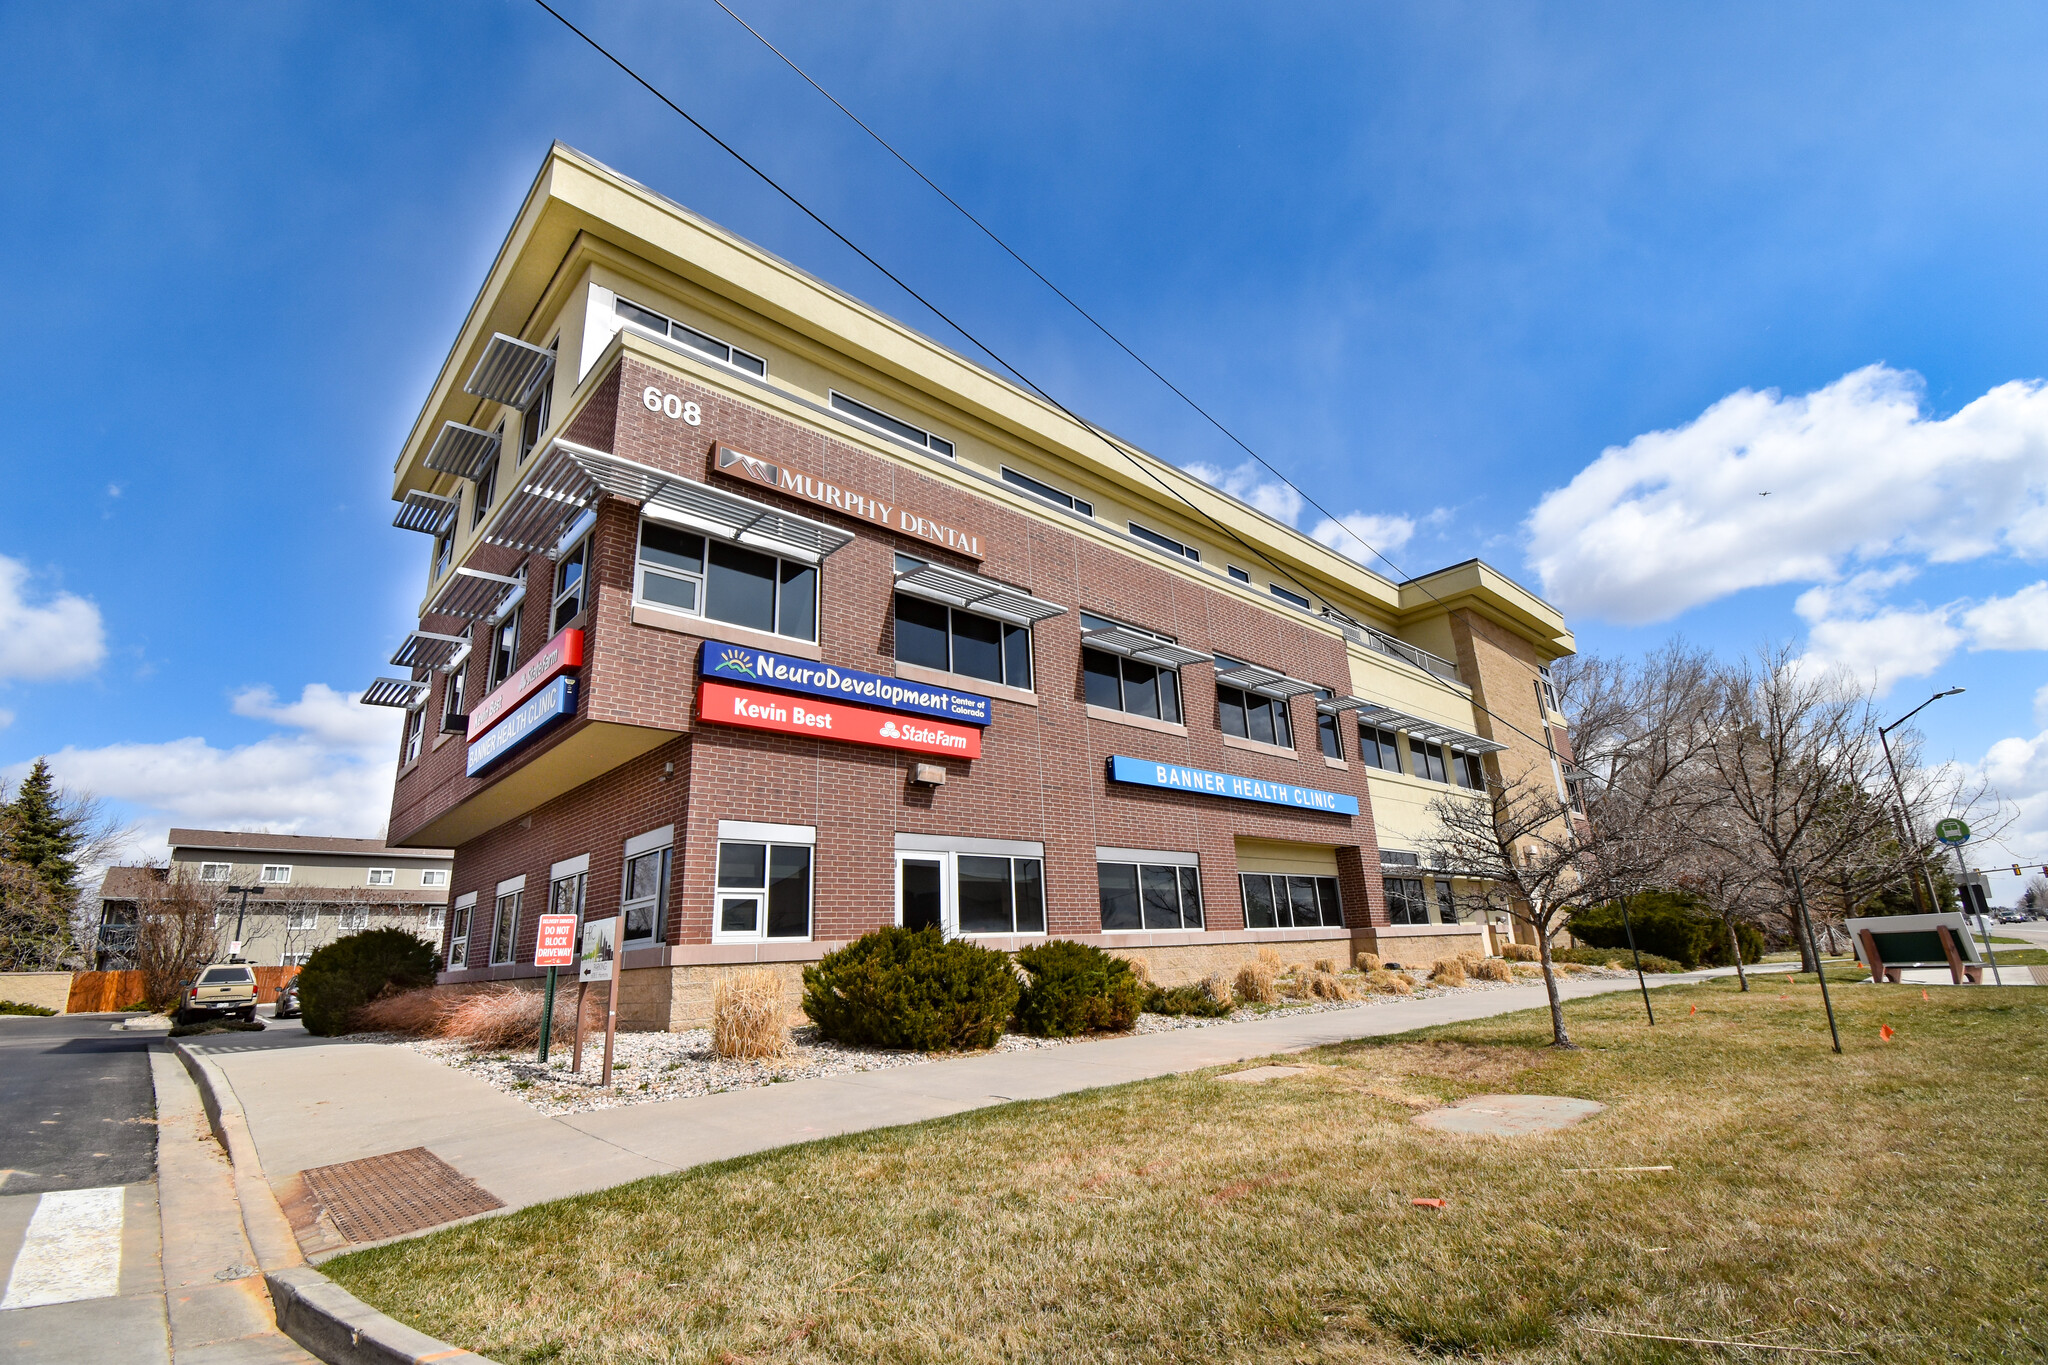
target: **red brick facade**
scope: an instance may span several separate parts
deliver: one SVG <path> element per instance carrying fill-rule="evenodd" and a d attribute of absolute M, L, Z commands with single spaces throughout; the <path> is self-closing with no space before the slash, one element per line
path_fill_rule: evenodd
<path fill-rule="evenodd" d="M 551 862 L 589 854 L 587 914 L 616 913 L 627 838 L 673 823 L 676 854 L 663 951 L 630 954 L 627 966 L 716 959 L 679 951 L 710 943 L 717 822 L 743 820 L 815 826 L 812 940 L 800 957 L 894 921 L 894 835 L 918 833 L 1043 842 L 1049 933 L 1066 938 L 1101 934 L 1094 851 L 1098 845 L 1197 853 L 1209 934 L 1243 929 L 1234 839 L 1245 837 L 1336 847 L 1347 927 L 1386 922 L 1365 767 L 1328 767 L 1319 752 L 1312 698 L 1291 702 L 1294 759 L 1227 745 L 1218 726 L 1213 670 L 1201 664 L 1181 670 L 1186 737 L 1089 717 L 1083 700 L 1079 613 L 1085 609 L 1173 637 L 1192 650 L 1222 652 L 1348 694 L 1352 671 L 1342 639 L 1169 571 L 1144 549 L 1112 547 L 968 491 L 628 356 L 567 427 L 566 439 L 671 471 L 854 533 L 821 567 L 818 651 L 825 663 L 893 675 L 893 582 L 896 551 L 1014 585 L 1067 610 L 1033 628 L 1035 706 L 996 695 L 981 758 L 945 761 L 947 783 L 931 788 L 908 780 L 919 755 L 693 723 L 700 635 L 633 623 L 632 600 L 638 508 L 616 497 L 603 503 L 595 528 L 577 716 L 477 778 L 464 776 L 464 737 L 436 735 L 446 681 L 437 673 L 428 706 L 429 750 L 396 781 L 390 836 L 395 844 L 590 726 L 607 723 L 673 732 L 673 738 L 457 847 L 452 894 L 476 893 L 470 961 L 488 962 L 493 892 L 502 878 L 527 877 L 517 960 L 529 962 Z M 713 470 L 712 448 L 720 442 L 976 532 L 986 557 L 977 563 L 915 538 Z M 1104 761 L 1117 753 L 1355 795 L 1362 813 L 1352 818 L 1109 783 Z M 509 574 L 525 558 L 530 588 L 521 615 L 521 658 L 550 638 L 550 561 L 484 548 L 467 560 L 474 567 Z M 701 426 L 649 411 L 636 397 L 648 383 L 702 406 Z M 479 624 L 467 682 L 472 700 L 485 693 L 486 629 Z M 429 616 L 422 628 L 450 632 L 461 624 Z M 963 677 L 956 690 L 988 691 Z"/>

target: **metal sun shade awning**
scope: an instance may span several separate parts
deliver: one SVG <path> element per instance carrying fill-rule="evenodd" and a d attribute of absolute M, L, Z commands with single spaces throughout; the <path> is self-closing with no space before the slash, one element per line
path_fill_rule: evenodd
<path fill-rule="evenodd" d="M 458 499 L 416 489 L 406 492 L 392 524 L 399 529 L 421 532 L 438 537 L 446 532 L 455 520 L 459 506 Z"/>
<path fill-rule="evenodd" d="M 1117 628 L 1084 632 L 1081 639 L 1084 647 L 1103 650 L 1157 666 L 1176 669 L 1203 662 L 1212 656 L 1132 630 Z"/>
<path fill-rule="evenodd" d="M 1315 685 L 1291 678 L 1280 672 L 1216 655 L 1215 660 L 1217 681 L 1274 698 L 1286 699 L 1319 691 Z"/>
<path fill-rule="evenodd" d="M 540 457 L 530 462 L 480 535 L 485 543 L 531 553 L 552 552 L 558 547 L 564 533 L 578 517 L 593 510 L 605 494 L 562 442 L 556 442 Z"/>
<path fill-rule="evenodd" d="M 508 595 L 516 590 L 523 593 L 524 579 L 490 573 L 461 566 L 453 570 L 427 607 L 428 613 L 474 620 L 494 617 Z"/>
<path fill-rule="evenodd" d="M 450 421 L 445 423 L 435 438 L 423 462 L 426 467 L 475 481 L 498 455 L 499 439 L 494 433 Z"/>
<path fill-rule="evenodd" d="M 380 677 L 373 681 L 360 697 L 360 704 L 408 709 L 412 709 L 423 701 L 430 689 L 430 684 L 418 681 Z"/>
<path fill-rule="evenodd" d="M 443 667 L 468 649 L 469 641 L 463 637 L 416 630 L 409 634 L 390 660 L 391 666 L 410 669 Z"/>
<path fill-rule="evenodd" d="M 977 612 L 1024 627 L 1065 613 L 1065 607 L 1034 597 L 1022 590 L 973 574 L 926 563 L 896 575 L 894 588 L 912 596 Z"/>
<path fill-rule="evenodd" d="M 1362 723 L 1404 732 L 1414 739 L 1440 743 L 1464 752 L 1478 754 L 1503 751 L 1507 746 L 1440 723 L 1426 720 L 1361 698 L 1347 697 L 1322 704 L 1330 710 L 1354 710 Z"/>
<path fill-rule="evenodd" d="M 494 333 L 463 387 L 466 392 L 485 399 L 521 408 L 526 407 L 553 364 L 554 352 L 501 333 Z"/>

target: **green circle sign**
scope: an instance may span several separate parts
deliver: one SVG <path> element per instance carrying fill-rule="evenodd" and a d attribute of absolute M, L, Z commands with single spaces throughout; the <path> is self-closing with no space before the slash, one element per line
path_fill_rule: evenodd
<path fill-rule="evenodd" d="M 1971 833 L 1969 826 L 1962 820 L 1954 818 L 1947 818 L 1938 822 L 1935 827 L 1935 837 L 1941 842 L 1952 845 L 1960 844 L 1969 840 Z"/>

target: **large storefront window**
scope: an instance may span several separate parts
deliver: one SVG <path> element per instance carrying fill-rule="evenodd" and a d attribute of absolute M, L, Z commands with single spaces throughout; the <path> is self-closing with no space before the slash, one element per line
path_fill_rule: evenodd
<path fill-rule="evenodd" d="M 1241 883 L 1247 928 L 1342 927 L 1344 923 L 1337 878 L 1291 874 L 1243 873 Z"/>
<path fill-rule="evenodd" d="M 816 641 L 818 573 L 816 565 L 780 558 L 650 520 L 641 521 L 635 600 L 652 606 L 790 638 Z"/>
<path fill-rule="evenodd" d="M 899 662 L 958 674 L 1024 690 L 1032 688 L 1031 632 L 1028 626 L 1017 625 L 899 592 L 895 597 L 895 657 Z"/>
<path fill-rule="evenodd" d="M 1288 701 L 1219 684 L 1217 690 L 1220 725 L 1225 734 L 1286 748 L 1293 748 Z"/>
<path fill-rule="evenodd" d="M 918 836 L 900 836 L 897 856 L 897 922 L 909 928 L 936 927 L 948 935 L 1043 935 L 1046 929 L 1042 848 L 1036 844 L 933 837 L 926 842 L 965 845 L 959 848 L 905 849 L 900 840 Z"/>
<path fill-rule="evenodd" d="M 1139 862 L 1099 861 L 1098 868 L 1101 926 L 1105 932 L 1149 930 L 1201 930 L 1204 926 L 1197 867 L 1190 865 L 1162 865 Z"/>
<path fill-rule="evenodd" d="M 808 845 L 721 841 L 718 848 L 715 928 L 714 940 L 805 939 L 811 935 L 812 848 Z"/>
<path fill-rule="evenodd" d="M 1420 877 L 1384 877 L 1383 882 L 1387 899 L 1390 923 L 1412 925 L 1429 923 L 1428 901 L 1424 893 L 1424 883 Z"/>

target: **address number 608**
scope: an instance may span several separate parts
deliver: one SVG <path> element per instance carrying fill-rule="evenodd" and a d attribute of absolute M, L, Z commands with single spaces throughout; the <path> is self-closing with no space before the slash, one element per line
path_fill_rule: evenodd
<path fill-rule="evenodd" d="M 666 394 L 655 386 L 649 386 L 644 389 L 642 396 L 643 405 L 651 412 L 664 414 L 672 419 L 680 419 L 692 426 L 701 425 L 702 417 L 701 408 L 697 402 L 684 400 L 674 394 Z"/>

